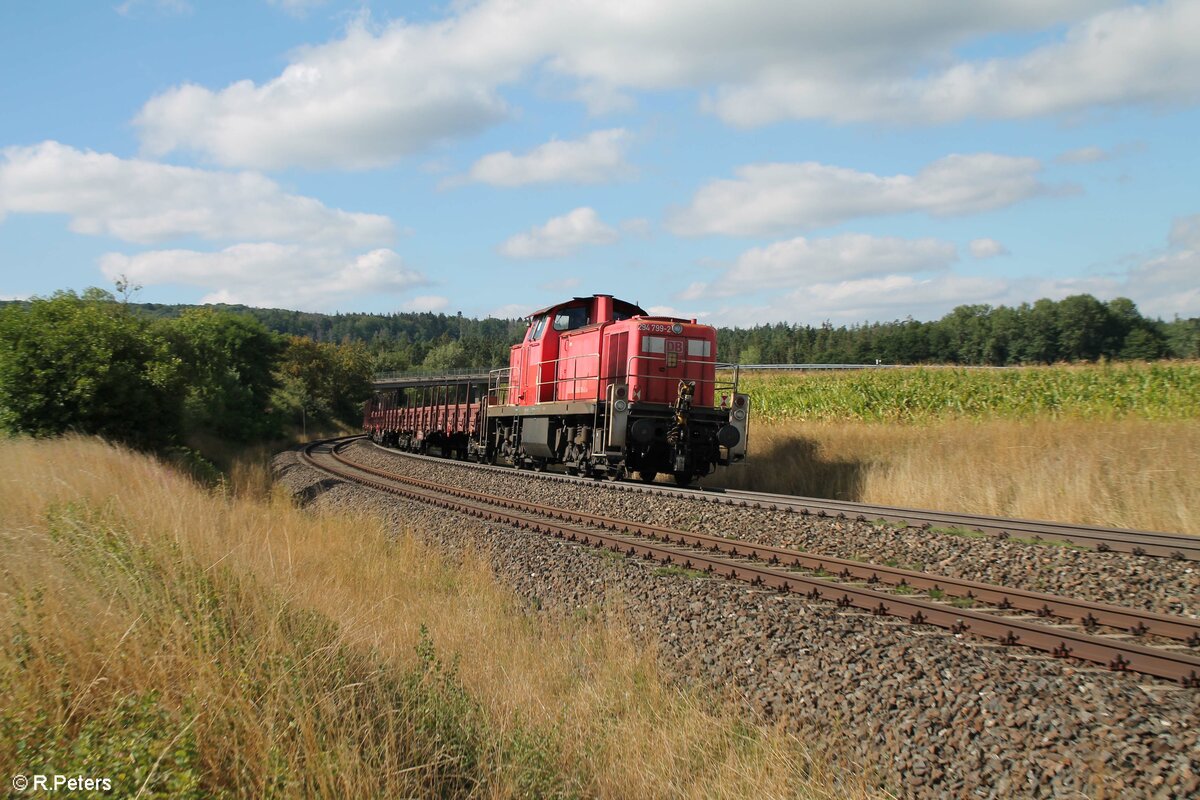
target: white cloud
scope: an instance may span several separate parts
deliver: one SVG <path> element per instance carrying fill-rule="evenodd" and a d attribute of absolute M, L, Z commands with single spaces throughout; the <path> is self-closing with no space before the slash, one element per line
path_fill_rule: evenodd
<path fill-rule="evenodd" d="M 1200 33 L 1200 5 L 1191 0 L 1167 0 L 1161 3 L 1139 4 L 1104 11 L 1069 27 L 1063 39 L 1017 56 L 970 62 L 947 59 L 950 51 L 926 38 L 925 62 L 919 42 L 889 70 L 874 67 L 836 70 L 824 74 L 795 63 L 782 63 L 752 79 L 721 86 L 708 106 L 728 122 L 751 126 L 785 118 L 819 118 L 840 121 L 886 120 L 928 124 L 968 118 L 1013 118 L 1077 112 L 1092 108 L 1135 104 L 1165 106 L 1195 103 L 1200 97 L 1200 49 L 1194 45 Z M 928 56 L 939 54 L 952 63 L 931 69 Z M 998 18 L 993 29 L 994 33 L 1007 26 Z M 1048 15 L 1069 10 L 1046 8 Z"/>
<path fill-rule="evenodd" d="M 181 284 L 209 289 L 202 302 L 240 303 L 253 306 L 319 310 L 332 308 L 338 299 L 355 296 L 400 293 L 428 282 L 422 274 L 405 265 L 399 255 L 389 249 L 378 249 L 351 256 L 336 248 L 320 249 L 301 246 L 265 242 L 234 245 L 218 252 L 203 252 L 191 250 L 159 250 L 130 255 L 109 252 L 100 259 L 102 273 L 111 280 L 121 275 L 140 285 Z"/>
<path fill-rule="evenodd" d="M 468 175 L 467 180 L 498 186 L 512 187 L 538 183 L 564 183 L 593 184 L 613 181 L 631 173 L 631 169 L 623 157 L 631 137 L 625 129 L 611 129 L 593 132 L 581 140 L 565 141 L 552 141 L 537 147 L 525 155 L 515 155 L 509 151 L 488 154 L 475 162 Z"/>
<path fill-rule="evenodd" d="M 737 169 L 738 178 L 713 181 L 696 192 L 689 206 L 671 215 L 667 227 L 681 235 L 723 234 L 728 235 L 762 235 L 794 229 L 809 229 L 835 225 L 859 217 L 920 211 L 943 217 L 1002 208 L 1051 190 L 1036 178 L 1041 166 L 1037 159 L 983 153 L 967 155 L 952 155 L 932 162 L 915 175 L 882 176 L 813 162 L 752 164 Z"/>
<path fill-rule="evenodd" d="M 766 289 L 789 288 L 878 276 L 946 270 L 958 255 L 953 244 L 933 239 L 906 240 L 894 237 L 879 237 L 861 234 L 847 234 L 823 239 L 794 238 L 747 250 L 737 260 L 733 267 L 711 283 L 692 283 L 681 295 L 681 299 L 693 300 L 702 297 L 720 297 L 752 293 Z"/>
<path fill-rule="evenodd" d="M 411 25 L 399 20 L 375 36 L 363 19 L 352 24 L 343 38 L 318 46 L 299 49 L 281 75 L 260 85 L 245 79 L 216 92 L 195 84 L 179 85 L 149 100 L 135 118 L 145 149 L 154 156 L 180 149 L 201 152 L 221 164 L 272 169 L 288 166 L 368 168 L 385 164 L 441 140 L 479 131 L 505 117 L 508 107 L 495 90 L 499 84 L 515 80 L 530 58 L 522 39 L 503 30 L 489 30 L 490 19 L 502 10 L 479 7 L 456 18 L 425 25 Z"/>
<path fill-rule="evenodd" d="M 1131 270 L 1128 277 L 1128 296 L 1135 300 L 1143 313 L 1163 316 L 1169 319 L 1176 314 L 1187 316 L 1200 316 L 1200 214 L 1175 219 L 1169 237 L 1169 248 L 1162 254 L 1145 261 Z"/>
<path fill-rule="evenodd" d="M 1070 295 L 1088 293 L 1104 301 L 1121 295 L 1132 299 L 1143 314 L 1170 319 L 1173 315 L 1200 316 L 1200 214 L 1175 219 L 1167 248 L 1159 255 L 1140 261 L 1126 271 L 1103 275 L 1058 278 L 1033 276 L 997 277 L 963 276 L 947 270 L 929 274 L 892 274 L 806 284 L 790 292 L 773 294 L 767 303 L 725 305 L 711 312 L 705 320 L 712 324 L 745 326 L 782 321 L 815 324 L 826 319 L 838 324 L 905 318 L 937 319 L 961 304 L 1017 305 L 1043 298 L 1059 300 Z M 704 284 L 695 284 L 679 295 L 691 301 L 703 296 L 718 296 Z"/>
<path fill-rule="evenodd" d="M 413 297 L 401 303 L 399 307 L 400 311 L 413 312 L 439 312 L 445 309 L 449 304 L 449 299 L 443 296 L 429 295 L 422 295 Z"/>
<path fill-rule="evenodd" d="M 955 51 L 983 37 L 1041 31 L 1115 4 L 1115 0 L 920 0 L 903 4 L 882 0 L 848 0 L 838 3 L 761 0 L 752 9 L 735 2 L 697 4 L 688 0 L 660 0 L 654 4 L 592 0 L 564 3 L 554 0 L 484 0 L 450 4 L 450 16 L 424 24 L 398 20 L 377 30 L 361 17 L 337 40 L 297 50 L 281 74 L 260 84 L 246 79 L 216 90 L 192 84 L 177 85 L 147 102 L 135 119 L 147 151 L 155 155 L 182 148 L 199 152 L 221 164 L 258 167 L 368 167 L 388 163 L 444 139 L 476 133 L 510 114 L 500 90 L 539 70 L 575 83 L 573 94 L 597 113 L 630 108 L 630 92 L 693 88 L 711 92 L 706 105 L 732 124 L 758 124 L 781 118 L 903 119 L 921 123 L 968 116 L 1011 116 L 1054 112 L 1093 103 L 1164 102 L 1194 98 L 1197 80 L 1194 15 L 1183 2 L 1122 9 L 1076 25 L 1064 41 L 1014 59 L 974 62 L 957 60 Z"/>
<path fill-rule="evenodd" d="M 255 172 L 219 172 L 174 166 L 77 149 L 49 140 L 33 147 L 10 147 L 3 150 L 0 165 L 0 221 L 6 212 L 67 214 L 71 217 L 70 228 L 77 233 L 113 236 L 129 242 L 152 243 L 187 236 L 217 241 L 282 240 L 359 247 L 388 242 L 396 233 L 388 217 L 330 209 L 315 199 L 286 193 L 277 183 Z"/>
<path fill-rule="evenodd" d="M 896 319 L 911 315 L 919 319 L 936 318 L 962 303 L 991 303 L 1004 296 L 1008 285 L 1004 280 L 959 276 L 949 272 L 929 277 L 909 275 L 891 275 L 814 284 L 780 295 L 764 305 L 727 306 L 714 311 L 707 320 L 710 324 L 747 326 L 784 321 L 814 324 L 827 320 L 839 324 Z"/>
<path fill-rule="evenodd" d="M 969 248 L 973 257 L 977 259 L 986 259 L 998 256 L 1010 254 L 1008 250 L 1002 243 L 994 239 L 988 238 L 980 238 L 972 240 L 969 244 Z"/>
<path fill-rule="evenodd" d="M 544 225 L 532 227 L 528 232 L 515 235 L 502 243 L 499 249 L 502 254 L 511 258 L 521 259 L 565 257 L 571 255 L 583 246 L 611 244 L 619 239 L 618 232 L 601 221 L 595 210 L 589 207 L 580 207 L 562 216 L 552 218 Z"/>

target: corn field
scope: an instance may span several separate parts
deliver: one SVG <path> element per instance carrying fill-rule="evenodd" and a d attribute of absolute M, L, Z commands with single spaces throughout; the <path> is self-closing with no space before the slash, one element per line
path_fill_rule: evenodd
<path fill-rule="evenodd" d="M 741 389 L 751 395 L 754 416 L 763 420 L 848 421 L 919 423 L 950 419 L 1024 419 L 1051 418 L 1097 420 L 1137 419 L 1175 420 L 1200 418 L 1200 362 L 1158 362 L 1070 366 L 973 369 L 931 367 L 830 372 L 742 374 Z"/>

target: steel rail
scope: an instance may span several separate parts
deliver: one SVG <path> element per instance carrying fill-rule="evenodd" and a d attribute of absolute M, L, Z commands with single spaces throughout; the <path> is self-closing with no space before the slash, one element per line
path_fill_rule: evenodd
<path fill-rule="evenodd" d="M 951 596 L 983 602 L 1003 610 L 1030 611 L 1040 616 L 1061 618 L 1091 629 L 1101 625 L 1118 628 L 1133 635 L 1149 634 L 1185 641 L 1189 646 L 1200 647 L 1200 619 L 1163 614 L 951 577 L 809 553 L 792 549 L 754 543 L 627 520 L 619 520 L 574 510 L 493 495 L 393 473 L 357 463 L 335 451 L 331 454 L 339 462 L 377 476 L 447 493 L 461 498 L 482 501 L 547 517 L 704 549 L 730 556 L 750 558 L 769 564 L 829 572 L 844 581 L 853 579 L 927 591 L 938 591 Z"/>
<path fill-rule="evenodd" d="M 952 608 L 929 601 L 886 593 L 759 565 L 732 561 L 723 557 L 679 550 L 671 545 L 652 544 L 620 534 L 582 529 L 559 521 L 530 518 L 530 512 L 508 509 L 503 504 L 460 497 L 444 488 L 434 489 L 415 484 L 384 483 L 354 474 L 354 470 L 374 475 L 373 468 L 364 468 L 349 462 L 340 468 L 318 463 L 311 453 L 317 446 L 328 445 L 336 459 L 336 448 L 327 441 L 311 444 L 302 451 L 304 459 L 314 467 L 381 491 L 529 529 L 585 543 L 603 545 L 615 551 L 750 582 L 751 584 L 801 594 L 813 600 L 832 600 L 842 607 L 855 607 L 880 615 L 900 616 L 915 624 L 934 624 L 958 634 L 969 633 L 993 639 L 1007 645 L 1023 645 L 1046 651 L 1059 658 L 1074 657 L 1107 666 L 1110 670 L 1133 671 L 1173 680 L 1187 686 L 1200 686 L 1200 657 L 1181 652 L 1158 649 L 1052 626 L 1026 618 L 1000 617 L 979 611 Z"/>
<path fill-rule="evenodd" d="M 782 506 L 802 514 L 831 515 L 863 521 L 877 519 L 904 524 L 908 527 L 922 527 L 959 528 L 1003 538 L 1026 538 L 1036 541 L 1064 541 L 1087 546 L 1102 552 L 1113 551 L 1149 556 L 1168 557 L 1183 560 L 1200 560 L 1200 537 L 1183 534 L 1080 525 L 1076 524 L 917 509 L 739 490 L 727 490 L 722 493 L 732 502 L 747 501 L 762 507 Z"/>
<path fill-rule="evenodd" d="M 1121 529 L 1116 528 L 966 514 L 741 490 L 710 488 L 688 488 L 621 482 L 609 485 L 619 491 L 642 492 L 736 506 L 797 513 L 802 515 L 864 522 L 885 521 L 925 530 L 937 528 L 961 529 L 1005 539 L 1011 538 L 1048 543 L 1065 541 L 1102 552 L 1121 552 L 1135 555 L 1200 561 L 1200 537 L 1187 534 Z M 541 472 L 533 474 L 542 479 L 592 484 L 595 479 Z M 471 462 L 453 462 L 467 467 L 511 473 L 512 469 Z M 375 445 L 386 452 L 413 458 L 441 461 L 445 459 L 400 451 Z"/>

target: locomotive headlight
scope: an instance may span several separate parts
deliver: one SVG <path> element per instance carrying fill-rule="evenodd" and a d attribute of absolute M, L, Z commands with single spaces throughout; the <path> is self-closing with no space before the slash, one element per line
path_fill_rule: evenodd
<path fill-rule="evenodd" d="M 623 413 L 627 411 L 629 407 L 628 402 L 624 399 L 618 399 L 614 404 L 615 411 L 618 413 Z"/>
<path fill-rule="evenodd" d="M 740 422 L 746 420 L 746 411 L 741 408 L 733 410 L 732 414 L 732 418 Z"/>

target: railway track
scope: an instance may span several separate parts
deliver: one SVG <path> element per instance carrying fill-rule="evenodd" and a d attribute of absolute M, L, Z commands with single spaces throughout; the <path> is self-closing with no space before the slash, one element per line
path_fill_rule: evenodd
<path fill-rule="evenodd" d="M 675 565 L 862 610 L 988 638 L 1006 645 L 1028 646 L 1062 658 L 1078 658 L 1121 671 L 1132 671 L 1172 680 L 1185 686 L 1200 687 L 1200 657 L 1191 648 L 1200 647 L 1200 620 L 1092 602 L 836 558 L 612 518 L 498 496 L 396 474 L 351 461 L 337 452 L 351 440 L 315 443 L 303 449 L 303 459 L 313 467 L 375 489 L 452 510 L 671 565 Z M 1118 632 L 1116 636 L 1096 633 L 1102 629 Z M 897 593 L 923 591 L 925 596 Z"/>
<path fill-rule="evenodd" d="M 1122 552 L 1136 555 L 1200 561 L 1200 536 L 1172 533 L 1134 530 L 955 513 L 739 490 L 712 488 L 682 488 L 663 485 L 623 482 L 617 485 L 623 490 L 702 500 L 707 502 L 796 513 L 806 516 L 829 517 L 846 520 L 889 522 L 912 528 L 958 530 L 1035 543 L 1067 542 L 1102 552 Z M 542 479 L 593 484 L 593 478 L 543 472 L 536 474 Z M 454 462 L 480 469 L 511 473 L 513 468 L 466 462 Z M 445 461 L 439 457 L 405 453 L 407 457 Z"/>

